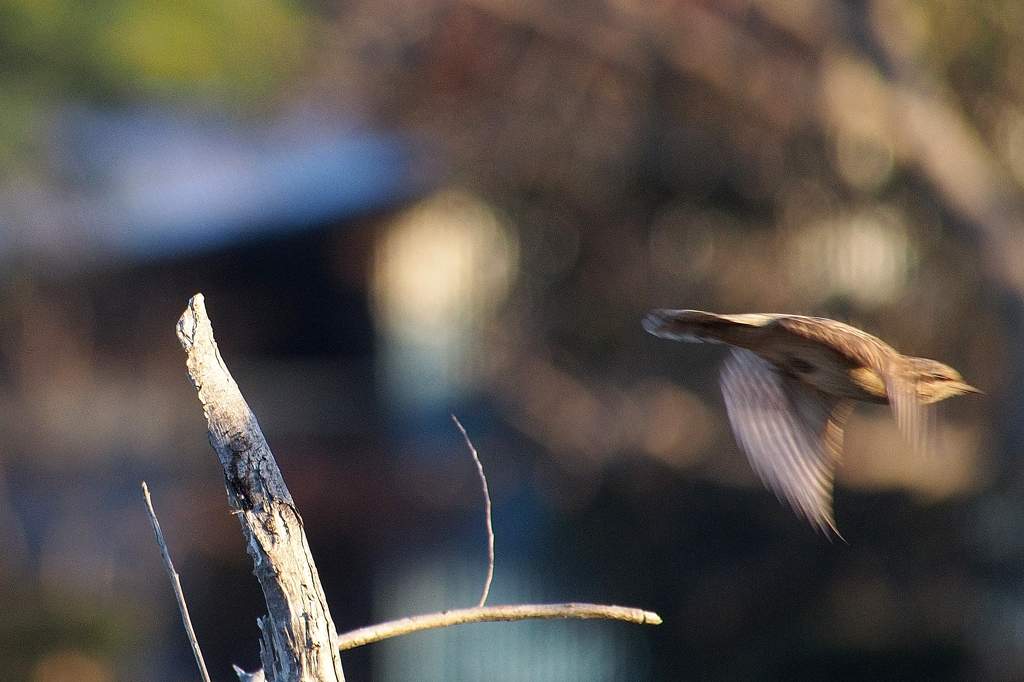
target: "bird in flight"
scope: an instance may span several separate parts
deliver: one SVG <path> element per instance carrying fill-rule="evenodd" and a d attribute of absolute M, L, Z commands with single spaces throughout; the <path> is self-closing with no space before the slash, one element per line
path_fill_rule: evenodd
<path fill-rule="evenodd" d="M 723 315 L 700 311 L 659 309 L 649 312 L 643 320 L 644 330 L 658 337 L 680 341 L 727 344 L 732 349 L 721 370 L 720 385 L 735 437 L 765 485 L 790 503 L 794 510 L 827 535 L 830 531 L 841 538 L 834 520 L 832 505 L 834 470 L 841 456 L 844 425 L 855 400 L 891 405 L 900 431 L 915 450 L 924 450 L 930 430 L 930 411 L 926 406 L 953 396 L 981 391 L 967 384 L 955 369 L 934 360 L 903 355 L 880 339 L 854 327 L 831 319 L 783 314 L 745 314 Z"/>

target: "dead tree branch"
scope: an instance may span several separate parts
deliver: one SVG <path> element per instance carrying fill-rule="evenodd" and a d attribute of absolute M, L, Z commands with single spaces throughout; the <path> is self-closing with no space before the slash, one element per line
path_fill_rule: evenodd
<path fill-rule="evenodd" d="M 202 294 L 193 296 L 177 325 L 178 337 L 186 351 L 188 372 L 207 417 L 209 439 L 223 466 L 229 503 L 239 519 L 268 608 L 268 614 L 257 621 L 262 632 L 261 653 L 264 669 L 252 676 L 237 669 L 240 679 L 263 679 L 264 672 L 272 681 L 344 681 L 339 652 L 399 635 L 465 623 L 535 619 L 613 619 L 639 624 L 661 624 L 661 618 L 656 613 L 628 607 L 575 603 L 484 607 L 494 571 L 494 538 L 489 490 L 481 461 L 462 424 L 452 415 L 476 463 L 484 495 L 488 541 L 488 572 L 478 607 L 410 617 L 355 630 L 341 636 L 336 633 L 299 515 L 277 465 L 256 420 L 225 365 L 215 341 Z M 152 520 L 177 592 L 181 593 L 154 515 L 150 506 Z M 182 598 L 178 602 L 201 663 Z"/>
<path fill-rule="evenodd" d="M 187 354 L 187 369 L 207 418 L 209 439 L 222 464 L 230 508 L 236 511 L 269 613 L 257 621 L 262 632 L 261 657 L 268 678 L 277 682 L 339 682 L 344 680 L 337 635 L 304 531 L 303 523 L 255 417 L 245 401 L 219 353 L 201 293 L 192 298 L 177 325 L 177 335 Z"/>

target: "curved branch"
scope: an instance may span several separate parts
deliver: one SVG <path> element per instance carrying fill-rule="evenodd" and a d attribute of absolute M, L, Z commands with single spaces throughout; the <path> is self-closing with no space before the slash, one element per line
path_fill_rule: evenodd
<path fill-rule="evenodd" d="M 560 604 L 530 604 L 466 608 L 410 617 L 366 627 L 338 635 L 340 650 L 347 650 L 386 639 L 425 630 L 469 623 L 539 619 L 601 619 L 616 620 L 637 624 L 657 625 L 663 623 L 658 613 L 630 607 L 581 603 L 564 603 Z"/>
<path fill-rule="evenodd" d="M 477 606 L 481 608 L 485 605 L 493 578 L 495 561 L 494 536 L 492 521 L 492 506 L 486 477 L 481 460 L 465 429 L 456 416 L 452 414 L 452 419 L 460 431 L 473 458 L 476 465 L 481 483 L 485 506 L 485 519 L 488 543 L 488 566 L 483 589 Z"/>

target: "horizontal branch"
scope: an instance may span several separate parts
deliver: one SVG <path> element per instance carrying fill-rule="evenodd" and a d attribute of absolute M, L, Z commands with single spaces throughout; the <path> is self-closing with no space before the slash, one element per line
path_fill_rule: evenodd
<path fill-rule="evenodd" d="M 561 604 L 531 604 L 466 608 L 410 617 L 353 630 L 338 636 L 340 647 L 343 651 L 390 638 L 420 631 L 470 623 L 538 619 L 602 619 L 617 620 L 637 624 L 659 625 L 663 622 L 658 614 L 637 608 L 583 603 L 565 603 Z"/>

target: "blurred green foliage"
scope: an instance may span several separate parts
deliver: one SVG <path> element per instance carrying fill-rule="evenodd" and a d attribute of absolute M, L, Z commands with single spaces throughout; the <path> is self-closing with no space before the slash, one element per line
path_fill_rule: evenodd
<path fill-rule="evenodd" d="M 255 5 L 237 0 L 187 0 L 171 3 L 148 0 L 105 0 L 93 3 L 66 3 L 49 0 L 0 0 L 0 145 L 0 166 L 24 166 L 29 159 L 38 159 L 39 135 L 48 128 L 43 123 L 58 104 L 72 102 L 112 104 L 155 102 L 210 106 L 236 115 L 257 112 L 274 103 L 283 83 L 298 72 L 305 57 L 313 20 L 306 8 L 288 0 L 272 0 Z"/>

